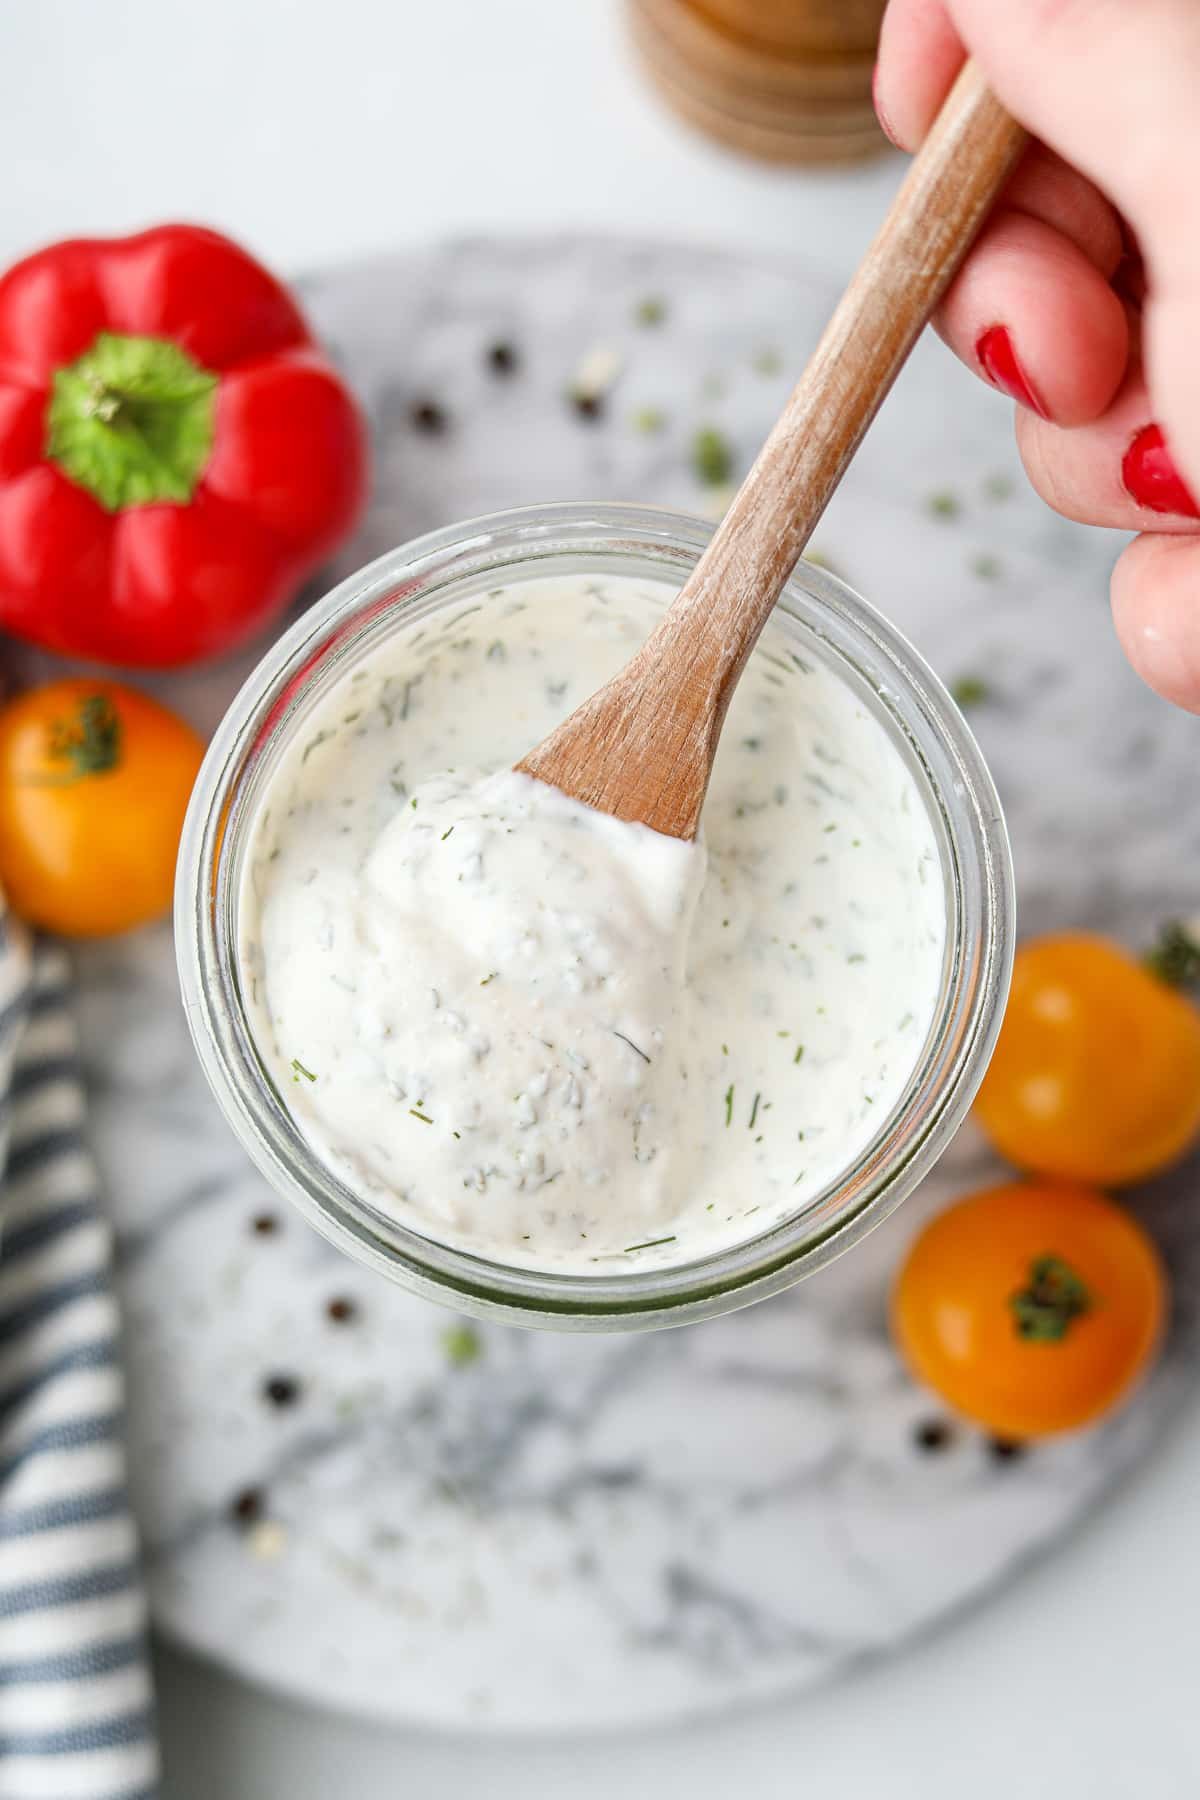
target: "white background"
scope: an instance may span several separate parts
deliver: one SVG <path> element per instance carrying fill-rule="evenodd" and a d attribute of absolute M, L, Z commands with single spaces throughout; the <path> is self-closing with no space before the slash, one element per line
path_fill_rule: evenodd
<path fill-rule="evenodd" d="M 692 139 L 662 115 L 635 75 L 615 0 L 205 0 L 8 0 L 0 14 L 0 261 L 69 232 L 108 232 L 178 216 L 223 226 L 285 272 L 370 250 L 466 231 L 606 227 L 803 253 L 806 260 L 848 274 L 900 171 L 893 157 L 864 173 L 811 177 L 754 169 Z M 767 1800 L 798 1794 L 1023 1800 L 1193 1800 L 1200 1791 L 1200 1731 L 1195 1730 L 1200 1563 L 1200 1412 L 1194 1412 L 1137 1486 L 1111 1504 L 1055 1559 L 980 1613 L 893 1663 L 803 1703 L 681 1733 L 564 1746 L 452 1741 L 383 1731 L 303 1713 L 165 1651 L 160 1664 L 169 1800 L 370 1800 L 395 1794 L 437 1800 L 477 1790 L 494 1800 L 657 1798 L 672 1788 L 698 1800 L 736 1790 Z"/>

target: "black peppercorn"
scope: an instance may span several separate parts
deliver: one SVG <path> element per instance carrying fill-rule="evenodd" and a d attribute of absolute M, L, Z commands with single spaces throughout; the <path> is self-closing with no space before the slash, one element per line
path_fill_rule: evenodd
<path fill-rule="evenodd" d="M 347 1297 L 338 1296 L 331 1299 L 327 1302 L 325 1310 L 328 1318 L 335 1323 L 346 1323 L 352 1321 L 357 1315 L 358 1310 L 355 1302 Z"/>
<path fill-rule="evenodd" d="M 426 400 L 413 403 L 410 414 L 411 422 L 414 428 L 427 434 L 436 435 L 444 431 L 447 424 L 447 417 L 443 409 L 433 402 Z"/>
<path fill-rule="evenodd" d="M 261 1488 L 247 1487 L 236 1494 L 230 1504 L 230 1515 L 238 1525 L 247 1526 L 257 1522 L 264 1514 L 265 1497 Z"/>
<path fill-rule="evenodd" d="M 277 1375 L 264 1380 L 262 1391 L 264 1396 L 272 1405 L 282 1408 L 293 1404 L 298 1400 L 300 1393 L 300 1384 L 294 1377 Z"/>
<path fill-rule="evenodd" d="M 487 363 L 492 372 L 506 376 L 512 374 L 518 366 L 519 360 L 517 353 L 513 346 L 506 342 L 496 342 L 487 351 Z"/>
<path fill-rule="evenodd" d="M 945 1449 L 953 1442 L 954 1432 L 952 1427 L 948 1422 L 938 1419 L 930 1419 L 919 1422 L 914 1429 L 913 1438 L 916 1447 L 925 1452 L 937 1452 Z"/>

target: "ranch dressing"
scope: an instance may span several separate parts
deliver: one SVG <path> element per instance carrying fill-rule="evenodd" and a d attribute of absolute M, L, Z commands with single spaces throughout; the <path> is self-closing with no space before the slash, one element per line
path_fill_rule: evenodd
<path fill-rule="evenodd" d="M 600 814 L 511 769 L 515 760 L 623 665 L 672 595 L 656 582 L 581 577 L 519 583 L 396 634 L 334 688 L 279 760 L 251 834 L 240 908 L 242 974 L 253 1033 L 276 1086 L 316 1154 L 359 1195 L 416 1230 L 494 1260 L 582 1274 L 692 1260 L 757 1234 L 806 1207 L 868 1145 L 900 1096 L 925 1043 L 940 985 L 946 918 L 933 830 L 910 772 L 883 729 L 832 671 L 798 656 L 771 627 L 738 685 L 717 756 L 699 844 L 686 844 Z"/>

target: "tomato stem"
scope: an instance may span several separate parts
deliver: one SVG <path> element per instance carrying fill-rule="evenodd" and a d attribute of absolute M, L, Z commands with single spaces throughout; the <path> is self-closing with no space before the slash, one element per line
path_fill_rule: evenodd
<path fill-rule="evenodd" d="M 1028 1341 L 1045 1343 L 1060 1342 L 1065 1336 L 1073 1321 L 1092 1310 L 1092 1298 L 1084 1281 L 1064 1260 L 1053 1254 L 1043 1254 L 1030 1263 L 1028 1285 L 1012 1293 L 1009 1302 L 1017 1334 Z"/>
<path fill-rule="evenodd" d="M 1200 984 L 1200 939 L 1195 928 L 1179 920 L 1169 920 L 1161 927 L 1157 943 L 1145 956 L 1145 965 L 1150 972 L 1172 987 L 1189 988 Z"/>
<path fill-rule="evenodd" d="M 72 719 L 56 719 L 48 730 L 47 759 L 69 765 L 60 779 L 63 784 L 69 784 L 92 775 L 109 772 L 117 767 L 121 759 L 122 729 L 120 718 L 110 698 L 102 693 L 83 697 Z"/>

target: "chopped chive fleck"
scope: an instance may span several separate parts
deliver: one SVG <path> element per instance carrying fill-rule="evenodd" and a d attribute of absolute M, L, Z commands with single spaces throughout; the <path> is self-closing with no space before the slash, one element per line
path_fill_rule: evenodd
<path fill-rule="evenodd" d="M 979 676 L 968 674 L 960 677 L 951 684 L 951 696 L 962 710 L 985 703 L 990 696 L 990 690 L 987 682 Z"/>
<path fill-rule="evenodd" d="M 761 1094 L 756 1092 L 754 1098 L 748 1125 L 748 1129 L 753 1130 L 756 1122 L 761 1098 Z"/>
<path fill-rule="evenodd" d="M 632 427 L 637 434 L 652 436 L 661 433 L 666 425 L 666 414 L 659 408 L 647 406 L 635 411 L 631 418 Z"/>
<path fill-rule="evenodd" d="M 1003 566 L 999 558 L 987 553 L 982 553 L 972 558 L 970 565 L 971 572 L 979 579 L 987 581 L 993 581 L 999 579 L 1003 572 Z"/>
<path fill-rule="evenodd" d="M 410 802 L 411 808 L 415 810 L 418 806 L 418 797 L 413 796 Z"/>
<path fill-rule="evenodd" d="M 649 1248 L 671 1243 L 676 1241 L 675 1234 L 626 1246 L 623 1253 L 627 1254 Z"/>
<path fill-rule="evenodd" d="M 667 315 L 667 304 L 661 296 L 649 295 L 642 298 L 636 305 L 634 311 L 634 319 L 640 326 L 653 327 L 663 323 Z"/>
<path fill-rule="evenodd" d="M 692 445 L 692 467 L 700 481 L 709 486 L 722 486 L 730 480 L 733 467 L 733 456 L 728 440 L 714 427 L 702 427 L 695 434 Z"/>
<path fill-rule="evenodd" d="M 1014 483 L 1008 475 L 1003 473 L 994 473 L 985 478 L 983 485 L 984 496 L 990 501 L 997 502 L 1010 498 L 1014 491 Z"/>
<path fill-rule="evenodd" d="M 471 1324 L 461 1323 L 448 1327 L 442 1334 L 442 1347 L 448 1361 L 454 1368 L 465 1368 L 477 1361 L 482 1354 L 482 1342 L 476 1329 Z"/>
<path fill-rule="evenodd" d="M 933 516 L 944 519 L 954 519 L 961 513 L 961 502 L 957 495 L 949 490 L 939 490 L 929 495 L 926 503 L 928 510 Z"/>
<path fill-rule="evenodd" d="M 492 971 L 485 977 L 481 979 L 479 985 L 484 986 L 488 985 L 493 979 L 495 979 L 498 972 Z"/>
<path fill-rule="evenodd" d="M 313 737 L 304 748 L 301 758 L 301 764 L 305 763 L 312 751 L 329 740 L 335 734 L 330 730 L 321 730 Z"/>
<path fill-rule="evenodd" d="M 725 1104 L 726 1114 L 725 1123 L 727 1128 L 731 1125 L 732 1119 L 734 1092 L 734 1086 L 732 1083 L 728 1088 L 725 1095 Z"/>
<path fill-rule="evenodd" d="M 794 1065 L 798 1065 L 803 1059 L 805 1048 L 803 1044 L 798 1045 L 793 1058 Z"/>
<path fill-rule="evenodd" d="M 423 1112 L 416 1108 L 409 1108 L 409 1114 L 421 1121 L 430 1124 L 434 1123 L 433 1119 Z"/>
<path fill-rule="evenodd" d="M 451 835 L 455 828 L 452 824 L 441 836 L 441 841 L 445 841 Z"/>
<path fill-rule="evenodd" d="M 316 1082 L 317 1076 L 311 1071 L 297 1058 L 293 1058 L 291 1064 L 294 1074 L 294 1080 L 298 1080 L 302 1076 L 310 1082 Z"/>

